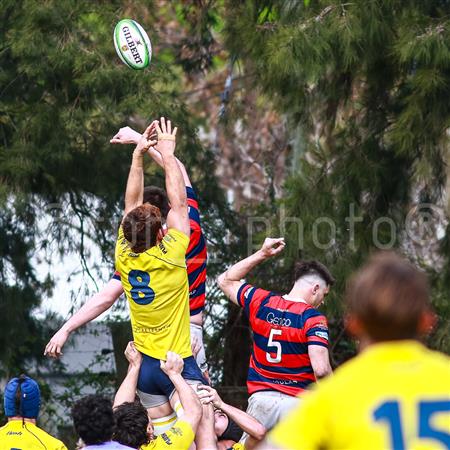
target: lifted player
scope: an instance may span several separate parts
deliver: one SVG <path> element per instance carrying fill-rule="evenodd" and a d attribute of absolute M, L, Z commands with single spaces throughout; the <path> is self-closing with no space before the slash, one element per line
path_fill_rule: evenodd
<path fill-rule="evenodd" d="M 202 375 L 192 355 L 190 340 L 189 317 L 189 295 L 185 256 L 189 241 L 190 228 L 187 205 L 187 197 L 182 175 L 174 155 L 176 127 L 172 133 L 170 121 L 161 118 L 161 126 L 154 122 L 146 131 L 134 150 L 125 196 L 125 213 L 119 231 L 115 254 L 116 267 L 129 303 L 133 334 L 136 347 L 143 355 L 143 362 L 140 373 L 138 388 L 141 400 L 151 415 L 158 417 L 158 407 L 166 404 L 175 390 L 173 385 L 161 371 L 159 362 L 165 359 L 167 351 L 171 349 L 184 359 L 184 379 L 202 381 Z M 161 240 L 162 221 L 159 209 L 151 204 L 143 204 L 143 158 L 149 147 L 157 143 L 149 139 L 153 129 L 157 130 L 158 136 L 157 149 L 162 157 L 166 180 L 166 187 L 171 206 L 167 219 L 168 231 Z"/>
<path fill-rule="evenodd" d="M 197 198 L 184 165 L 177 158 L 177 162 L 183 176 L 188 200 L 190 227 L 190 240 L 186 255 L 186 263 L 188 272 L 191 339 L 193 344 L 200 348 L 196 354 L 196 361 L 203 373 L 207 377 L 207 365 L 202 333 L 203 313 L 205 302 L 206 269 L 207 257 L 206 241 L 202 231 Z M 60 356 L 62 349 L 71 333 L 109 309 L 123 293 L 123 289 L 120 279 L 120 274 L 116 272 L 111 280 L 96 294 L 91 297 L 61 328 L 51 339 L 45 348 L 45 354 L 54 357 Z M 165 221 L 170 208 L 165 191 L 155 187 L 145 187 L 143 202 L 153 204 L 160 209 L 162 217 Z M 137 144 L 142 135 L 128 127 L 120 129 L 118 133 L 110 140 L 112 144 Z M 149 155 L 162 167 L 162 158 L 160 153 L 152 146 L 148 151 Z"/>
<path fill-rule="evenodd" d="M 331 378 L 318 385 L 316 390 L 306 395 L 299 407 L 274 429 L 267 439 L 265 449 L 322 449 L 329 448 L 344 449 L 445 449 L 450 449 L 450 360 L 448 356 L 431 351 L 418 342 L 418 338 L 430 330 L 434 320 L 429 299 L 426 275 L 393 253 L 376 255 L 352 280 L 346 293 L 348 330 L 360 341 L 360 355 L 341 366 Z"/>
<path fill-rule="evenodd" d="M 218 282 L 221 289 L 234 303 L 242 307 L 249 320 L 253 335 L 253 350 L 250 360 L 247 385 L 250 396 L 247 413 L 263 424 L 266 429 L 271 429 L 287 411 L 297 404 L 297 396 L 315 381 L 331 373 L 328 350 L 328 328 L 325 316 L 315 309 L 322 303 L 334 280 L 325 266 L 315 261 L 297 263 L 295 270 L 295 283 L 289 294 L 281 295 L 258 288 L 241 281 L 252 268 L 271 257 L 278 255 L 285 247 L 284 238 L 272 239 L 267 237 L 261 249 L 249 257 L 235 264 L 219 277 Z"/>

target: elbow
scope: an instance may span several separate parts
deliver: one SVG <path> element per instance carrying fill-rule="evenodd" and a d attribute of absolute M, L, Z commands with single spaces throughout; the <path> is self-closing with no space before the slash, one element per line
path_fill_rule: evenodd
<path fill-rule="evenodd" d="M 264 439 L 267 431 L 265 427 L 261 424 L 259 423 L 257 427 L 255 427 L 255 429 L 253 433 L 253 437 L 257 440 L 260 441 Z"/>
<path fill-rule="evenodd" d="M 111 295 L 108 295 L 104 293 L 100 292 L 100 293 L 96 294 L 95 298 L 98 309 L 102 311 L 102 312 L 107 310 L 108 309 L 113 305 L 117 298 Z"/>
<path fill-rule="evenodd" d="M 223 272 L 225 273 L 220 274 L 217 279 L 217 283 L 219 287 L 222 291 L 225 289 L 227 283 L 227 279 L 226 274 L 228 272 Z"/>
<path fill-rule="evenodd" d="M 332 373 L 332 370 L 330 366 L 328 365 L 320 365 L 322 366 L 315 367 L 314 370 L 314 374 L 317 380 L 324 378 Z"/>
<path fill-rule="evenodd" d="M 108 296 L 104 296 L 101 300 L 101 305 L 102 303 L 103 308 L 108 309 L 113 305 L 116 299 L 112 297 Z"/>
<path fill-rule="evenodd" d="M 178 210 L 183 213 L 188 214 L 188 206 L 187 197 L 185 193 L 182 193 L 184 194 L 177 197 L 179 198 L 176 198 L 175 202 L 171 202 L 171 208 L 174 208 Z"/>

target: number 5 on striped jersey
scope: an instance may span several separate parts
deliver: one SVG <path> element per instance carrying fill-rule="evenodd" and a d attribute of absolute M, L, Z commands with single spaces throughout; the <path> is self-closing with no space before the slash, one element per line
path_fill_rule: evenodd
<path fill-rule="evenodd" d="M 277 363 L 281 362 L 282 356 L 282 350 L 281 343 L 279 342 L 273 341 L 273 337 L 276 336 L 281 336 L 283 330 L 271 329 L 270 333 L 267 347 L 275 347 L 276 349 L 276 354 L 275 358 L 272 357 L 269 352 L 266 352 L 266 358 L 268 362 L 273 363 Z"/>

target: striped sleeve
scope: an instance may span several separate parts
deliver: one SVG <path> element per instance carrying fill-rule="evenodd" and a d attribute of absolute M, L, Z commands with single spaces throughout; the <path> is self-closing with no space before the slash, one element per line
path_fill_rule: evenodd
<path fill-rule="evenodd" d="M 186 186 L 187 200 L 188 205 L 189 209 L 189 217 L 191 225 L 191 230 L 196 229 L 201 227 L 200 215 L 199 211 L 198 200 L 195 192 L 193 188 L 189 186 Z"/>
<path fill-rule="evenodd" d="M 119 281 L 121 280 L 120 273 L 119 271 L 115 270 L 114 274 L 112 275 L 111 279 L 114 279 Z"/>
<path fill-rule="evenodd" d="M 243 283 L 239 289 L 237 293 L 237 301 L 239 305 L 243 308 L 246 315 L 250 318 L 251 311 L 255 311 L 259 306 L 264 299 L 271 293 L 263 289 L 257 288 L 247 283 Z"/>
<path fill-rule="evenodd" d="M 305 323 L 304 328 L 306 339 L 307 345 L 318 345 L 323 346 L 328 348 L 329 340 L 329 336 L 328 325 L 326 317 L 315 309 L 310 309 L 305 312 Z"/>

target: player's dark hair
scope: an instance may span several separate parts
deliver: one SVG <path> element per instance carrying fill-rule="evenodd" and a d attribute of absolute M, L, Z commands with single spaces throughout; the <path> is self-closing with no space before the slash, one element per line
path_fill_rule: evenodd
<path fill-rule="evenodd" d="M 375 341 L 382 341 L 411 339 L 417 337 L 420 319 L 425 312 L 431 310 L 427 278 L 423 273 L 399 256 L 391 252 L 384 252 L 373 256 L 368 263 L 352 277 L 347 287 L 346 295 L 347 315 L 356 317 L 360 321 L 369 337 Z"/>
<path fill-rule="evenodd" d="M 149 438 L 147 434 L 147 429 L 149 422 L 147 411 L 140 402 L 127 402 L 120 405 L 114 409 L 114 415 L 116 423 L 116 429 L 113 437 L 115 441 L 123 445 L 137 449 L 149 443 Z"/>
<path fill-rule="evenodd" d="M 110 441 L 112 439 L 115 423 L 113 414 L 112 403 L 109 399 L 99 395 L 88 395 L 75 403 L 72 409 L 72 416 L 75 429 L 77 433 L 86 445 L 90 445 L 99 444 Z"/>
<path fill-rule="evenodd" d="M 143 199 L 143 203 L 149 203 L 159 208 L 162 217 L 166 220 L 170 208 L 166 192 L 164 189 L 154 186 L 148 186 L 144 188 Z"/>
<path fill-rule="evenodd" d="M 228 420 L 228 424 L 222 435 L 218 437 L 218 440 L 231 440 L 235 442 L 239 442 L 240 438 L 242 437 L 243 431 L 235 421 L 233 421 L 227 414 Z"/>
<path fill-rule="evenodd" d="M 21 374 L 18 379 L 18 383 L 16 392 L 15 397 L 15 410 L 16 414 L 14 415 L 18 416 L 23 417 L 22 402 L 22 385 L 26 380 L 26 375 L 22 374 Z"/>
<path fill-rule="evenodd" d="M 141 253 L 150 248 L 156 245 L 159 233 L 162 227 L 162 223 L 160 210 L 156 206 L 146 203 L 135 208 L 128 213 L 123 220 L 122 225 L 125 238 L 130 242 L 130 246 L 133 252 L 137 253 Z"/>
<path fill-rule="evenodd" d="M 314 275 L 318 276 L 323 279 L 328 286 L 332 286 L 335 282 L 334 278 L 326 266 L 319 262 L 315 260 L 310 260 L 308 261 L 299 261 L 295 263 L 294 272 L 294 282 L 303 277 L 309 275 Z"/>

